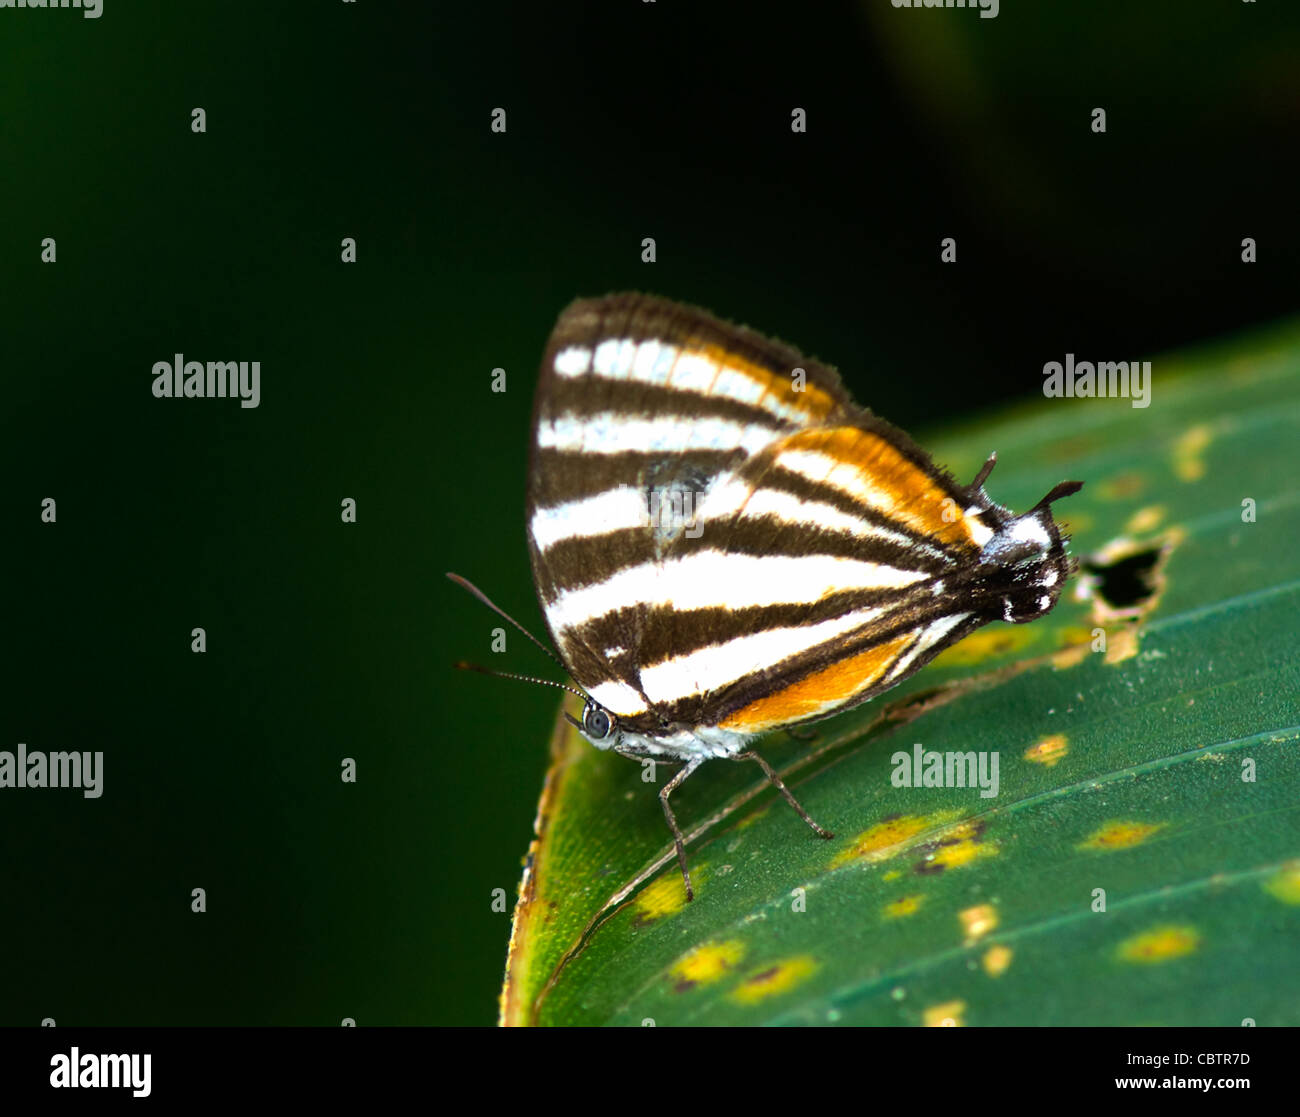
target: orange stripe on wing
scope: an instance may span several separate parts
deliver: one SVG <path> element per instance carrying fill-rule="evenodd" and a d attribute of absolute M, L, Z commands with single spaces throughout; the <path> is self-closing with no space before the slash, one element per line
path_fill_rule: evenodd
<path fill-rule="evenodd" d="M 807 382 L 801 390 L 796 391 L 793 384 L 792 369 L 779 372 L 744 358 L 720 345 L 715 344 L 689 345 L 684 346 L 684 353 L 697 355 L 722 368 L 726 367 L 741 373 L 753 380 L 763 389 L 765 396 L 771 396 L 787 407 L 797 410 L 805 416 L 808 424 L 823 423 L 839 406 L 831 396 L 813 384 Z"/>
<path fill-rule="evenodd" d="M 932 537 L 945 544 L 963 547 L 980 546 L 976 533 L 987 534 L 987 528 L 966 518 L 965 510 L 931 474 L 908 459 L 879 434 L 853 427 L 838 427 L 830 429 L 799 432 L 782 441 L 777 457 L 788 451 L 811 451 L 832 459 L 850 474 L 844 480 L 849 490 L 859 486 L 876 494 L 875 506 L 915 531 Z"/>
<path fill-rule="evenodd" d="M 721 722 L 720 727 L 744 733 L 758 733 L 822 713 L 834 706 L 846 702 L 881 678 L 903 652 L 914 637 L 914 632 L 906 632 L 895 639 L 844 659 L 743 707 Z"/>

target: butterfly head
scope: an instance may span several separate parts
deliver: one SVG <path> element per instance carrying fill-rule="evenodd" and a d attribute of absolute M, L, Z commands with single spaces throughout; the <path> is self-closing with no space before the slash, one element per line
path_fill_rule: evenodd
<path fill-rule="evenodd" d="M 593 699 L 587 696 L 581 721 L 566 712 L 564 715 L 586 740 L 598 749 L 607 750 L 617 747 L 621 740 L 622 733 L 616 716 Z"/>
<path fill-rule="evenodd" d="M 592 700 L 588 700 L 584 709 L 580 730 L 587 739 L 598 747 L 611 748 L 619 735 L 617 720 L 611 713 Z"/>
<path fill-rule="evenodd" d="M 1001 619 L 1014 623 L 1028 623 L 1053 609 L 1071 569 L 1071 561 L 1066 553 L 1062 534 L 1051 513 L 1051 502 L 1080 490 L 1082 482 L 1065 482 L 1058 485 L 1027 513 L 1008 519 L 984 546 L 980 555 L 983 568 L 993 571 L 993 580 L 998 589 Z"/>
<path fill-rule="evenodd" d="M 677 762 L 713 757 L 733 757 L 742 750 L 755 734 L 708 725 L 691 725 L 661 721 L 654 725 L 645 725 L 645 718 L 622 718 L 588 696 L 581 720 L 565 712 L 564 716 L 590 744 L 603 751 L 614 751 L 628 757 L 661 759 Z"/>

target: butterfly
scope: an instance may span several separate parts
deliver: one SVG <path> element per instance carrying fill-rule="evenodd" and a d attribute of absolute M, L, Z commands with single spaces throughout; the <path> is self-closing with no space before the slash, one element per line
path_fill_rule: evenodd
<path fill-rule="evenodd" d="M 708 759 L 752 760 L 819 837 L 834 836 L 814 822 L 751 743 L 759 736 L 838 714 L 903 681 L 945 648 L 992 620 L 1026 623 L 1052 610 L 1072 567 L 1050 505 L 1083 485 L 1064 481 L 1022 516 L 994 503 L 983 488 L 997 457 L 992 454 L 969 486 L 958 483 L 906 434 L 854 403 L 834 370 L 746 327 L 728 324 L 699 309 L 641 293 L 577 300 L 561 313 L 546 348 L 536 389 L 526 507 L 526 536 L 538 601 L 559 660 L 585 702 L 581 720 L 565 714 L 590 744 L 625 756 L 681 763 L 659 794 L 689 898 L 693 895 L 682 836 L 668 797 Z M 482 592 L 452 575 L 494 609 Z"/>

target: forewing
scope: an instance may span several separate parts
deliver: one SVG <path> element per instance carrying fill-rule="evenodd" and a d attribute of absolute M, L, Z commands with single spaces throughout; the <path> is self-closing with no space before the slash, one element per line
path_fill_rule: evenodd
<path fill-rule="evenodd" d="M 700 311 L 647 295 L 618 295 L 573 303 L 558 320 L 543 359 L 536 399 L 527 507 L 528 537 L 536 588 L 552 639 L 575 680 L 626 722 L 651 717 L 654 704 L 641 686 L 637 669 L 650 617 L 663 601 L 683 598 L 679 571 L 667 561 L 689 530 L 689 514 L 705 494 L 789 435 L 841 422 L 858 413 L 834 371 L 748 329 L 725 324 Z"/>

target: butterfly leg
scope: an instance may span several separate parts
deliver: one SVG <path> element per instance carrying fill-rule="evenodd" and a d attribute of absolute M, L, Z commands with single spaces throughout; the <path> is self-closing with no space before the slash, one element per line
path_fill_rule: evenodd
<path fill-rule="evenodd" d="M 682 768 L 660 791 L 659 795 L 666 819 L 673 835 L 678 858 L 685 886 L 687 901 L 693 900 L 693 890 L 690 881 L 682 836 L 669 802 L 669 795 L 704 762 L 705 757 L 697 757 L 688 761 Z"/>
<path fill-rule="evenodd" d="M 760 766 L 773 786 L 777 789 L 796 812 L 818 836 L 824 839 L 833 839 L 834 834 L 824 829 L 808 815 L 766 760 L 754 750 L 737 753 L 731 760 L 753 760 Z"/>

